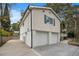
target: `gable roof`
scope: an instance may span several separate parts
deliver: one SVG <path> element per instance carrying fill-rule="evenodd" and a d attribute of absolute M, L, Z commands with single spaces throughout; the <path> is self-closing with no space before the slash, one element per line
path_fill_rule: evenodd
<path fill-rule="evenodd" d="M 21 23 L 22 22 L 25 15 L 26 14 L 28 15 L 30 13 L 27 13 L 29 10 L 34 9 L 44 9 L 49 10 L 58 18 L 59 22 L 61 19 L 52 8 L 48 7 L 44 7 L 36 6 L 28 6 L 28 8 L 26 9 L 24 14 L 20 22 Z"/>

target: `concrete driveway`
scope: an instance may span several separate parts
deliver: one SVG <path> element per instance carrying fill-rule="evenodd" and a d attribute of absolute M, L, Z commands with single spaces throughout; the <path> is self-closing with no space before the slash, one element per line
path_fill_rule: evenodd
<path fill-rule="evenodd" d="M 45 46 L 37 47 L 33 49 L 32 49 L 29 47 L 23 42 L 17 39 L 14 39 L 10 40 L 5 44 L 1 47 L 0 48 L 0 56 L 39 56 L 37 55 L 42 56 L 79 56 L 79 47 L 70 45 L 67 44 L 67 40 L 65 41 L 60 42 L 62 43 L 54 44 L 49 46 Z"/>
<path fill-rule="evenodd" d="M 0 48 L 0 56 L 36 56 L 37 54 L 29 47 L 25 44 L 23 44 L 25 43 L 17 39 L 13 39 L 11 40 L 10 40 L 5 44 L 1 47 Z"/>
<path fill-rule="evenodd" d="M 62 41 L 61 43 L 55 44 L 48 46 L 43 46 L 34 48 L 36 52 L 37 51 L 40 55 L 45 56 L 79 56 L 79 47 L 77 46 L 68 45 L 67 42 L 68 41 Z"/>

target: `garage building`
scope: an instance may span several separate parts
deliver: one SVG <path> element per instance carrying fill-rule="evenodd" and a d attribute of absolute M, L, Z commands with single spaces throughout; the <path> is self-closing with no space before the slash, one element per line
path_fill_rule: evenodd
<path fill-rule="evenodd" d="M 27 10 L 25 12 L 21 20 L 20 25 L 20 40 L 24 41 L 26 44 L 32 48 L 40 46 L 47 45 L 55 44 L 59 42 L 60 42 L 60 19 L 58 15 L 54 12 L 54 10 L 48 7 L 43 7 L 33 6 L 29 6 Z"/>

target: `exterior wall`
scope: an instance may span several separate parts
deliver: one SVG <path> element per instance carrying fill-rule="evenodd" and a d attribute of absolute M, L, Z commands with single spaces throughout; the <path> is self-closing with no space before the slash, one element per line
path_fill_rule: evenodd
<path fill-rule="evenodd" d="M 32 9 L 32 11 L 33 17 L 32 15 L 33 22 L 32 20 L 33 24 L 32 22 L 33 28 L 33 30 L 46 31 L 50 32 L 48 31 L 53 32 L 58 32 L 56 33 L 60 32 L 60 22 L 54 14 L 49 10 L 45 10 L 45 11 L 44 13 L 42 9 L 37 9 L 39 10 L 35 9 Z M 50 24 L 45 24 L 44 21 L 44 15 L 46 15 L 50 17 L 55 19 L 55 26 L 54 26 Z"/>
<path fill-rule="evenodd" d="M 24 23 L 22 27 L 22 25 L 21 23 L 20 32 L 20 39 L 24 41 L 25 43 L 31 47 L 31 31 L 30 18 L 31 14 L 29 13 L 30 14 L 26 17 L 24 22 L 23 23 Z"/>
<path fill-rule="evenodd" d="M 20 40 L 24 41 L 23 40 L 23 36 L 24 32 L 23 33 L 24 29 L 23 31 L 23 25 L 21 25 L 20 28 Z"/>
<path fill-rule="evenodd" d="M 36 10 L 38 9 L 32 9 L 32 23 L 33 37 L 33 47 L 37 47 L 39 43 L 40 45 L 39 46 L 41 46 L 41 42 L 40 44 L 39 41 L 40 41 L 39 39 L 38 44 L 35 43 L 37 41 L 36 34 L 37 36 L 36 32 L 39 31 L 49 32 L 47 33 L 49 34 L 48 37 L 49 37 L 48 40 L 48 45 L 53 44 L 55 44 L 50 41 L 52 40 L 53 42 L 52 38 L 53 40 L 52 35 L 52 33 L 57 33 L 58 34 L 57 38 L 58 38 L 57 42 L 60 42 L 60 22 L 54 14 L 49 10 L 45 10 L 45 12 L 42 12 L 44 11 L 40 9 Z M 45 24 L 44 21 L 44 15 L 46 15 L 52 18 L 55 18 L 55 26 L 49 24 Z M 42 43 L 44 42 L 42 41 L 41 41 Z M 42 40 L 44 39 L 40 39 Z"/>
<path fill-rule="evenodd" d="M 37 46 L 38 45 L 34 42 L 38 41 L 36 39 L 36 31 L 32 31 L 33 35 L 33 39 L 32 37 L 33 41 L 33 48 Z"/>
<path fill-rule="evenodd" d="M 34 43 L 37 41 L 36 34 L 37 36 L 36 32 L 39 31 L 43 31 L 48 33 L 49 35 L 48 34 L 49 38 L 48 39 L 49 43 L 47 44 L 52 44 L 50 42 L 52 39 L 51 35 L 52 37 L 52 33 L 58 33 L 58 43 L 60 40 L 60 22 L 53 13 L 49 10 L 45 10 L 45 11 L 44 13 L 42 9 L 37 9 L 39 10 L 36 9 L 32 9 L 32 28 L 33 38 L 32 36 L 33 42 L 33 47 L 39 46 L 37 44 L 37 43 Z M 25 41 L 25 43 L 31 47 L 31 13 L 29 13 L 29 14 L 26 18 L 24 17 L 25 18 L 24 25 L 21 24 L 20 31 L 20 39 L 24 41 Z M 52 18 L 55 18 L 55 26 L 49 24 L 45 24 L 44 21 L 44 15 L 46 15 Z M 39 42 L 38 40 L 38 43 L 39 44 L 42 44 L 40 43 Z M 41 41 L 42 43 L 44 42 L 42 41 Z M 42 38 L 42 40 L 43 40 L 43 39 Z"/>

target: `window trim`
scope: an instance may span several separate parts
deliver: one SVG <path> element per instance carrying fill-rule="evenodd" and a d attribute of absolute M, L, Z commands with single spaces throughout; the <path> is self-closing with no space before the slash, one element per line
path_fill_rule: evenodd
<path fill-rule="evenodd" d="M 49 24 L 55 26 L 55 18 L 52 18 L 46 15 L 44 15 L 44 22 L 45 24 Z M 51 20 L 52 20 L 52 21 L 51 22 Z"/>

